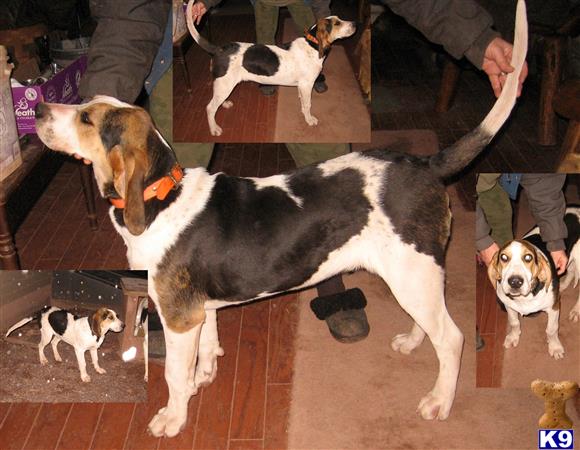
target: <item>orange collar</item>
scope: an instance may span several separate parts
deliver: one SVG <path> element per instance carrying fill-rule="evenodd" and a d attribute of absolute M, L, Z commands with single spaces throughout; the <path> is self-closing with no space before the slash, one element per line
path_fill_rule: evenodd
<path fill-rule="evenodd" d="M 154 198 L 161 200 L 165 199 L 169 192 L 177 187 L 183 178 L 183 172 L 181 167 L 177 164 L 172 169 L 169 174 L 149 185 L 143 192 L 144 201 Z M 125 207 L 125 200 L 121 198 L 109 198 L 110 203 L 117 208 L 122 209 Z"/>
<path fill-rule="evenodd" d="M 317 45 L 319 44 L 319 43 L 316 37 L 311 34 L 309 29 L 305 29 L 305 39 Z"/>

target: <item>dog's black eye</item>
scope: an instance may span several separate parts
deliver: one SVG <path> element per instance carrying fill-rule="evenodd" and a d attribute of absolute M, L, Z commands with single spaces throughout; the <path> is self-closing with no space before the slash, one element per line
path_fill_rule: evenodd
<path fill-rule="evenodd" d="M 81 114 L 81 122 L 88 125 L 92 125 L 92 123 L 89 117 L 89 116 L 88 112 L 84 111 Z"/>
<path fill-rule="evenodd" d="M 525 262 L 531 262 L 533 258 L 531 254 L 527 254 L 523 256 L 525 257 L 523 258 Z"/>
<path fill-rule="evenodd" d="M 502 254 L 501 253 L 500 258 L 503 262 L 507 262 L 509 259 L 509 258 L 506 254 Z"/>

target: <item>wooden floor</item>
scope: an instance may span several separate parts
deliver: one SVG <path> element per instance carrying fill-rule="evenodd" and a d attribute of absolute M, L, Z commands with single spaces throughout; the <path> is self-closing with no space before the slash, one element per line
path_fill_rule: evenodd
<path fill-rule="evenodd" d="M 476 325 L 485 344 L 483 348 L 476 353 L 476 387 L 501 387 L 502 367 L 504 353 L 503 342 L 505 338 L 507 321 L 507 315 L 496 300 L 496 294 L 487 276 L 487 269 L 479 264 L 476 269 Z"/>

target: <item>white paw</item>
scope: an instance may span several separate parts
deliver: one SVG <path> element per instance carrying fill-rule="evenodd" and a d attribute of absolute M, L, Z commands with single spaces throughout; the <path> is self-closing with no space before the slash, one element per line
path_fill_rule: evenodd
<path fill-rule="evenodd" d="M 213 126 L 210 126 L 210 132 L 212 136 L 221 136 L 223 132 L 222 128 L 218 125 L 217 124 Z"/>
<path fill-rule="evenodd" d="M 416 340 L 412 338 L 410 333 L 403 334 L 399 334 L 394 337 L 391 342 L 391 348 L 395 351 L 399 352 L 406 355 L 410 354 L 420 343 L 416 341 Z"/>
<path fill-rule="evenodd" d="M 315 126 L 318 124 L 318 120 L 316 117 L 312 116 L 304 118 L 309 126 Z"/>
<path fill-rule="evenodd" d="M 506 348 L 517 347 L 519 343 L 519 335 L 514 333 L 509 333 L 506 337 L 503 344 L 504 348 Z"/>
<path fill-rule="evenodd" d="M 234 102 L 227 100 L 223 102 L 221 106 L 226 109 L 228 109 L 232 107 Z"/>
<path fill-rule="evenodd" d="M 40 360 L 40 364 L 43 365 L 43 366 L 48 364 L 48 360 L 45 358 L 41 359 Z"/>
<path fill-rule="evenodd" d="M 160 437 L 164 436 L 169 437 L 173 437 L 177 435 L 185 425 L 187 417 L 186 416 L 182 417 L 170 416 L 167 412 L 167 408 L 165 407 L 160 409 L 150 422 L 148 426 L 148 432 L 156 437 Z"/>
<path fill-rule="evenodd" d="M 144 381 L 147 382 L 148 382 L 148 377 L 146 374 L 144 377 Z"/>
<path fill-rule="evenodd" d="M 549 342 L 548 345 L 548 349 L 550 356 L 557 360 L 561 359 L 564 357 L 565 351 L 561 343 L 559 342 Z"/>
<path fill-rule="evenodd" d="M 81 375 L 81 380 L 86 383 L 90 382 L 91 381 L 91 377 L 87 374 L 83 374 L 85 375 Z"/>
<path fill-rule="evenodd" d="M 417 409 L 423 419 L 428 420 L 438 419 L 439 420 L 445 420 L 449 415 L 453 400 L 453 398 L 444 398 L 443 396 L 434 394 L 432 391 L 421 399 Z"/>
<path fill-rule="evenodd" d="M 217 375 L 217 356 L 224 356 L 224 350 L 218 346 L 211 350 L 209 354 L 204 355 L 200 353 L 195 373 L 195 387 L 201 387 L 206 386 L 212 383 L 215 379 Z"/>
<path fill-rule="evenodd" d="M 97 373 L 101 374 L 105 374 L 106 372 L 106 370 L 100 367 L 96 367 L 95 369 Z"/>
<path fill-rule="evenodd" d="M 61 359 L 60 355 L 55 355 L 55 360 L 58 362 L 62 362 L 62 357 Z"/>
<path fill-rule="evenodd" d="M 580 320 L 580 310 L 575 308 L 573 308 L 570 312 L 568 317 L 570 321 L 577 322 Z"/>

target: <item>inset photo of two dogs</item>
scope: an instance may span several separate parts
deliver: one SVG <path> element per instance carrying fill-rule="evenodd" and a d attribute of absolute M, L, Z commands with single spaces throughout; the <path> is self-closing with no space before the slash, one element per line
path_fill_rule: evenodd
<path fill-rule="evenodd" d="M 580 317 L 580 193 L 580 175 L 547 173 L 537 174 L 499 174 L 481 173 L 477 178 L 477 216 L 476 243 L 480 258 L 477 270 L 477 326 L 478 332 L 477 387 L 528 388 L 535 379 L 578 379 L 580 374 L 580 328 L 578 324 Z"/>
<path fill-rule="evenodd" d="M 46 271 L 0 271 L 0 328 L 2 335 L 0 342 L 0 376 L 2 380 L 0 402 L 46 402 L 50 403 L 95 402 L 147 402 L 147 310 L 148 304 L 146 272 L 130 271 Z"/>

